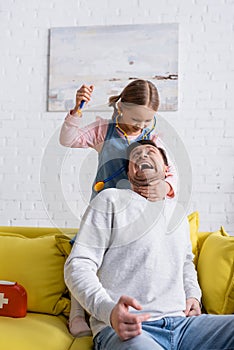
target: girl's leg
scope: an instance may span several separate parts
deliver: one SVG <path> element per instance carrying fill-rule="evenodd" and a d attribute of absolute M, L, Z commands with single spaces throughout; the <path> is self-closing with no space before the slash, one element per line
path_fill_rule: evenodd
<path fill-rule="evenodd" d="M 77 300 L 71 295 L 71 307 L 69 319 L 69 329 L 71 334 L 75 337 L 77 337 L 88 336 L 92 334 L 90 329 L 85 319 L 85 312 L 84 310 Z"/>

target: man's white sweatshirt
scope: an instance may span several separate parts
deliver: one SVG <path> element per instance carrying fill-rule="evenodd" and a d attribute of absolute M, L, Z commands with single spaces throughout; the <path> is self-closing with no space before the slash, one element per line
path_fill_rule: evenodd
<path fill-rule="evenodd" d="M 189 227 L 186 216 L 173 199 L 156 202 L 151 202 L 131 190 L 108 189 L 101 192 L 90 204 L 83 218 L 80 229 L 72 250 L 65 264 L 65 281 L 73 295 L 91 316 L 90 322 L 92 331 L 94 336 L 106 326 L 110 326 L 110 315 L 113 308 L 122 295 L 133 297 L 143 306 L 141 312 L 130 308 L 130 312 L 150 313 L 153 320 L 168 316 L 185 316 L 184 311 L 186 307 L 186 299 L 192 297 L 200 300 L 201 292 L 197 280 L 197 275 L 194 267 L 189 234 Z M 180 216 L 173 226 L 173 217 L 175 213 Z"/>

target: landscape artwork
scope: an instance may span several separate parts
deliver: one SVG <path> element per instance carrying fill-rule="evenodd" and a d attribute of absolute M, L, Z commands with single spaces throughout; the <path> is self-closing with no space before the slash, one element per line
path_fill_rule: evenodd
<path fill-rule="evenodd" d="M 109 96 L 119 94 L 128 83 L 137 78 L 146 79 L 153 82 L 158 87 L 160 98 L 160 111 L 174 111 L 178 109 L 178 24 L 174 23 L 168 24 L 144 24 L 122 25 L 74 27 L 50 28 L 49 60 L 48 103 L 48 111 L 67 111 L 74 106 L 76 90 L 83 84 L 95 86 L 92 100 L 88 105 L 94 110 L 107 110 Z"/>

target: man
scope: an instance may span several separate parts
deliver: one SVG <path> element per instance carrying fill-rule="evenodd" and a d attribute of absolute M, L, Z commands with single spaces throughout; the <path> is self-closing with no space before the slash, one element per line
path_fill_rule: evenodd
<path fill-rule="evenodd" d="M 130 350 L 179 349 L 184 350 L 201 349 L 234 349 L 233 329 L 234 325 L 234 316 L 201 315 L 200 306 L 201 293 L 192 259 L 191 246 L 189 236 L 189 227 L 185 215 L 181 212 L 181 224 L 168 232 L 168 225 L 175 207 L 175 200 L 165 199 L 152 203 L 132 190 L 107 189 L 99 194 L 90 204 L 84 216 L 79 233 L 65 267 L 65 280 L 72 293 L 91 316 L 90 321 L 96 350 Z M 167 168 L 165 153 L 151 141 L 145 140 L 129 146 L 129 156 L 128 175 L 130 183 L 135 187 L 138 183 L 145 185 L 157 178 L 164 179 Z"/>

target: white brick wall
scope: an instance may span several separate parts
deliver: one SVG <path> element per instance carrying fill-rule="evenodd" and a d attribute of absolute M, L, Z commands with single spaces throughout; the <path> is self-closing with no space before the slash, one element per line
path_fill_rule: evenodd
<path fill-rule="evenodd" d="M 156 23 L 179 22 L 179 110 L 175 112 L 163 113 L 163 115 L 177 131 L 183 140 L 192 162 L 193 172 L 193 192 L 190 211 L 199 210 L 201 222 L 200 226 L 201 230 L 217 230 L 222 224 L 230 234 L 234 234 L 234 107 L 233 103 L 234 83 L 234 0 L 163 0 L 121 0 L 117 1 L 97 0 L 58 0 L 54 1 L 42 0 L 11 0 L 0 3 L 0 39 L 1 43 L 0 70 L 1 91 L 0 96 L 0 178 L 1 182 L 0 195 L 0 225 L 79 226 L 79 219 L 88 200 L 92 171 L 87 165 L 87 157 L 94 157 L 88 151 L 67 151 L 60 176 L 62 181 L 62 189 L 65 200 L 60 202 L 56 193 L 59 178 L 52 179 L 53 185 L 47 189 L 47 199 L 42 201 L 40 172 L 43 153 L 55 132 L 64 120 L 64 113 L 46 113 L 48 61 L 48 29 L 52 27 L 94 25 Z M 71 182 L 71 177 L 76 180 L 79 175 L 82 180 L 82 189 L 88 192 L 81 196 L 78 180 Z M 83 160 L 81 171 L 74 165 Z M 56 152 L 51 157 L 51 163 L 57 157 Z"/>

